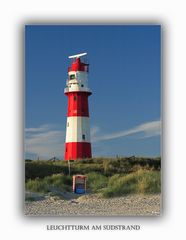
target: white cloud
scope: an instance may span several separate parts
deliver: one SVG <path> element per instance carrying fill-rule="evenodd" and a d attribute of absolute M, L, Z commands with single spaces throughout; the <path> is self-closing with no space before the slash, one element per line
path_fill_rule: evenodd
<path fill-rule="evenodd" d="M 100 128 L 97 126 L 93 126 L 92 128 L 91 126 L 90 133 L 92 138 L 93 138 L 97 135 L 96 134 L 100 132 Z"/>
<path fill-rule="evenodd" d="M 40 157 L 41 158 L 49 158 L 54 156 L 61 157 L 63 156 L 64 143 L 64 139 L 65 135 L 63 131 L 54 129 L 51 129 L 55 127 L 54 125 L 50 125 L 44 124 L 46 125 L 42 125 L 37 128 L 29 128 L 25 129 L 26 134 L 25 145 L 25 149 L 26 153 L 34 154 Z"/>
<path fill-rule="evenodd" d="M 160 131 L 161 123 L 160 121 L 154 121 L 150 122 L 144 123 L 130 129 L 126 130 L 124 130 L 117 132 L 109 134 L 101 134 L 99 130 L 99 128 L 97 128 L 97 130 L 96 134 L 95 135 L 95 130 L 93 135 L 91 135 L 92 142 L 96 142 L 101 141 L 114 139 L 123 137 L 128 136 L 134 134 L 141 133 L 145 134 L 143 136 L 143 138 L 153 137 L 154 136 L 160 135 Z M 99 133 L 99 135 L 98 135 L 97 133 Z M 97 134 L 97 137 L 96 135 Z"/>
<path fill-rule="evenodd" d="M 26 128 L 25 131 L 27 133 L 37 132 L 41 132 L 49 130 L 50 128 L 54 126 L 55 125 L 49 124 L 44 124 L 39 127 L 37 128 Z"/>
<path fill-rule="evenodd" d="M 64 153 L 65 131 L 59 130 L 59 126 L 49 124 L 45 124 L 35 128 L 25 128 L 25 152 L 31 154 L 35 155 L 41 159 L 48 159 L 55 156 L 62 158 Z M 110 134 L 103 134 L 98 126 L 91 127 L 91 142 L 93 143 L 93 147 L 97 146 L 96 142 L 110 140 L 120 138 L 131 135 L 136 135 L 134 134 L 142 133 L 142 138 L 146 138 L 155 136 L 160 135 L 161 130 L 160 129 L 161 125 L 161 121 L 154 121 L 150 122 L 144 123 L 130 129 L 112 133 Z"/>

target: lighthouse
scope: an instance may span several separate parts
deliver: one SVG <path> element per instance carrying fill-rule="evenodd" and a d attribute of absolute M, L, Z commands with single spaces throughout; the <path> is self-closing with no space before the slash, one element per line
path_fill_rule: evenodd
<path fill-rule="evenodd" d="M 82 57 L 88 53 L 82 53 L 68 57 L 73 60 L 68 68 L 68 78 L 66 82 L 66 87 L 64 91 L 65 94 L 68 98 L 67 120 L 66 129 L 66 134 L 65 149 L 64 160 L 74 160 L 88 158 L 92 157 L 91 151 L 90 134 L 89 112 L 88 101 L 88 97 L 92 94 L 88 86 L 88 80 L 89 64 L 82 61 Z"/>

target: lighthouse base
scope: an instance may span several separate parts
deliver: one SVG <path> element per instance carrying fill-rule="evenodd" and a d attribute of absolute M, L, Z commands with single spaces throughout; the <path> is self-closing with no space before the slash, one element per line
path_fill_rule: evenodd
<path fill-rule="evenodd" d="M 79 159 L 90 158 L 92 157 L 91 150 L 91 144 L 86 142 L 70 142 L 65 144 L 65 158 L 63 159 L 68 160 L 75 160 Z"/>

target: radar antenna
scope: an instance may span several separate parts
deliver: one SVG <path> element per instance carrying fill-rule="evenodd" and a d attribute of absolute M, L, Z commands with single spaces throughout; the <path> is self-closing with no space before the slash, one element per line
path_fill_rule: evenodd
<path fill-rule="evenodd" d="M 82 53 L 74 55 L 67 57 L 71 59 L 72 58 L 78 58 L 82 56 L 87 55 L 87 53 Z"/>

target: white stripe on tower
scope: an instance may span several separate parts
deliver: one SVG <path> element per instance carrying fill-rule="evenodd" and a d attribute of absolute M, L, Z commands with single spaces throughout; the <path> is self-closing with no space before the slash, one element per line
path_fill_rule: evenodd
<path fill-rule="evenodd" d="M 67 117 L 66 137 L 66 142 L 90 142 L 90 130 L 89 117 L 80 117 L 75 116 L 71 117 Z"/>

